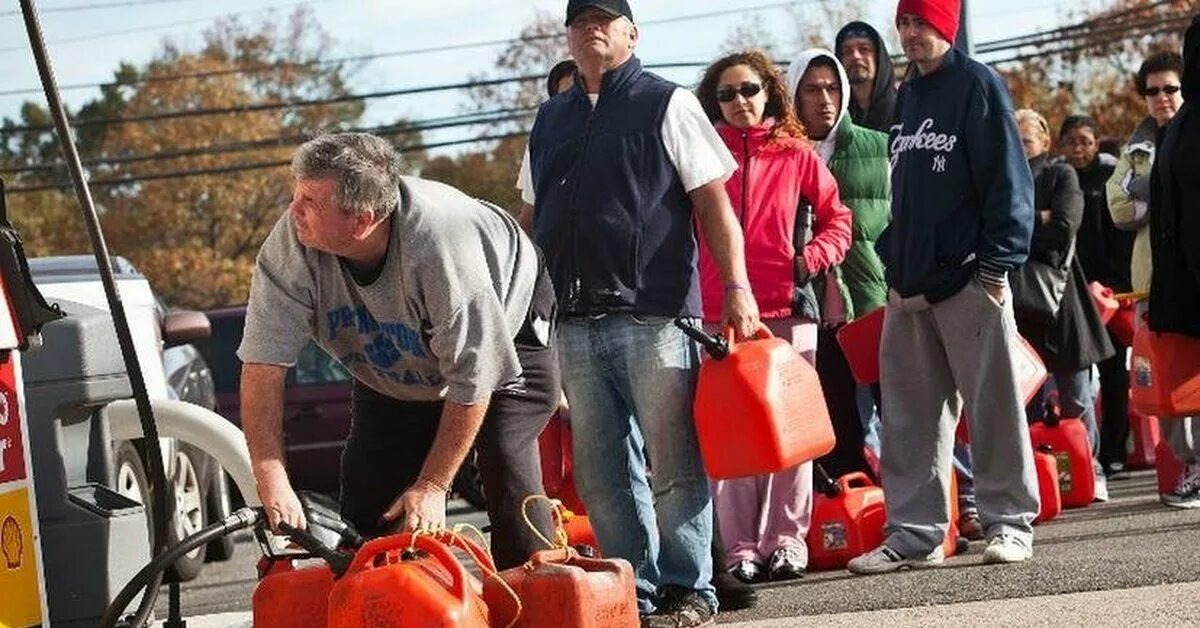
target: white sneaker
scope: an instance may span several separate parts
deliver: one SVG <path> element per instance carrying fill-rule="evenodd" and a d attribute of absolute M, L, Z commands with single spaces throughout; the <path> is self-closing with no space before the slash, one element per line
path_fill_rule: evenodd
<path fill-rule="evenodd" d="M 990 540 L 982 555 L 982 563 L 987 564 L 1015 563 L 1024 561 L 1032 558 L 1032 548 L 1015 536 L 1001 533 L 995 536 Z"/>
<path fill-rule="evenodd" d="M 1095 489 L 1094 502 L 1108 502 L 1110 499 L 1106 480 L 1103 475 L 1102 475 L 1095 480 Z"/>
<path fill-rule="evenodd" d="M 866 575 L 884 573 L 907 569 L 921 569 L 941 566 L 944 561 L 943 548 L 940 546 L 926 556 L 919 558 L 905 558 L 886 545 L 881 545 L 874 550 L 853 559 L 848 563 L 847 568 L 851 573 Z"/>

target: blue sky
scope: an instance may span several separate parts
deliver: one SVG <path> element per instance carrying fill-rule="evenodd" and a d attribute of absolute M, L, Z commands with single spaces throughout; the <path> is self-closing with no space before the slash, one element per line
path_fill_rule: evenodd
<path fill-rule="evenodd" d="M 43 0 L 37 2 L 58 80 L 62 85 L 106 81 L 121 60 L 139 64 L 149 59 L 168 37 L 186 47 L 199 43 L 199 33 L 218 16 L 236 14 L 250 22 L 272 15 L 279 17 L 302 5 L 310 7 L 336 43 L 331 56 L 373 53 L 515 37 L 538 9 L 562 15 L 566 0 L 503 1 L 499 0 L 439 0 L 434 2 L 389 0 L 186 0 L 126 0 L 131 6 L 85 10 L 70 7 L 114 3 L 123 0 Z M 374 60 L 353 78 L 354 91 L 370 91 L 465 81 L 470 74 L 490 69 L 499 46 Z M 1073 14 L 1096 5 L 1103 0 L 969 0 L 973 37 L 980 42 L 1051 28 L 1067 22 Z M 716 56 L 730 29 L 750 18 L 746 13 L 642 26 L 638 55 L 647 62 L 706 61 Z M 0 14 L 0 92 L 39 85 L 16 2 L 8 2 Z M 464 96 L 456 92 L 370 100 L 365 122 L 382 124 L 401 116 L 417 119 L 456 114 Z M 638 22 L 780 4 L 762 0 L 630 0 Z M 794 39 L 794 28 L 785 7 L 754 11 L 785 48 Z M 864 18 L 882 30 L 890 28 L 895 0 L 864 0 L 868 10 Z M 0 96 L 0 116 L 15 117 L 23 99 L 42 101 L 41 93 Z M 65 101 L 73 107 L 97 95 L 97 90 L 65 91 Z M 686 84 L 694 81 L 698 70 L 663 71 L 667 77 Z M 821 4 L 802 0 L 804 15 L 820 23 Z M 428 139 L 432 141 L 462 138 L 464 130 L 449 130 Z"/>

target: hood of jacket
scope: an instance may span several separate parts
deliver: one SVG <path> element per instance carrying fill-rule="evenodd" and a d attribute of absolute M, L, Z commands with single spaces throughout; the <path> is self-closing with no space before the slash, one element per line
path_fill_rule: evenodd
<path fill-rule="evenodd" d="M 1196 15 L 1193 20 L 1185 35 L 1183 48 L 1184 72 L 1181 78 L 1183 98 L 1187 101 L 1193 103 L 1200 103 L 1200 15 Z"/>
<path fill-rule="evenodd" d="M 838 117 L 829 134 L 822 140 L 812 140 L 818 144 L 828 146 L 836 143 L 838 132 L 843 122 L 849 116 L 850 88 L 846 71 L 834 53 L 825 49 L 815 48 L 801 51 L 792 61 L 788 69 L 787 80 L 789 94 L 793 97 L 799 119 L 799 100 L 797 96 L 797 91 L 803 75 L 814 60 L 824 57 L 830 60 L 835 68 L 839 79 L 841 91 L 841 101 Z M 830 151 L 826 150 L 818 150 L 821 155 L 828 155 Z"/>
<path fill-rule="evenodd" d="M 843 26 L 837 34 L 835 40 L 834 51 L 840 51 L 842 44 L 849 33 L 865 32 L 873 42 L 876 50 L 876 72 L 871 97 L 871 111 L 866 111 L 866 117 L 873 117 L 874 110 L 881 107 L 888 100 L 894 98 L 894 87 L 896 83 L 895 70 L 887 47 L 883 39 L 875 28 L 865 22 L 859 21 L 852 21 Z"/>
<path fill-rule="evenodd" d="M 1157 122 L 1151 117 L 1148 116 L 1139 123 L 1130 136 L 1124 152 L 1142 152 L 1153 154 L 1159 129 Z"/>

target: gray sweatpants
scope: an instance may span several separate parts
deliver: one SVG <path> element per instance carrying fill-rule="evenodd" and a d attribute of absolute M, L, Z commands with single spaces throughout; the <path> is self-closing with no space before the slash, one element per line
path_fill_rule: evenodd
<path fill-rule="evenodd" d="M 880 346 L 883 432 L 881 454 L 882 476 L 888 520 L 886 545 L 910 559 L 928 554 L 943 542 L 949 524 L 948 491 L 956 424 L 964 403 L 968 419 L 978 511 L 988 538 L 1003 533 L 1015 536 L 1032 548 L 1032 522 L 1039 509 L 1038 489 L 1022 395 L 1019 391 L 1014 363 L 1017 334 L 1009 292 L 1003 306 L 996 303 L 974 279 L 954 296 L 930 306 L 922 295 L 903 299 L 891 292 Z"/>

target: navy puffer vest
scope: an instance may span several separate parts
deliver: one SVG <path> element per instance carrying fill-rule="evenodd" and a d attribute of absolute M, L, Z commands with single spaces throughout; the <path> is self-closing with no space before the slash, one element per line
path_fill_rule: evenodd
<path fill-rule="evenodd" d="M 581 82 L 541 106 L 529 140 L 531 173 L 536 197 L 534 239 L 544 252 L 563 313 L 572 315 L 619 312 L 669 316 L 700 316 L 698 277 L 696 269 L 697 250 L 692 221 L 692 205 L 663 143 L 662 126 L 670 98 L 678 86 L 644 70 L 636 57 L 603 75 L 598 103 L 593 109 Z"/>

